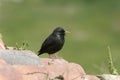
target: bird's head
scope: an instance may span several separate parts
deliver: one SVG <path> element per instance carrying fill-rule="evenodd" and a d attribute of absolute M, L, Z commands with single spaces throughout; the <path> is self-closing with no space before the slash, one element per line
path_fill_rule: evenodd
<path fill-rule="evenodd" d="M 65 33 L 65 30 L 63 28 L 59 27 L 57 27 L 53 32 L 53 34 L 58 35 L 63 35 L 64 37 Z"/>

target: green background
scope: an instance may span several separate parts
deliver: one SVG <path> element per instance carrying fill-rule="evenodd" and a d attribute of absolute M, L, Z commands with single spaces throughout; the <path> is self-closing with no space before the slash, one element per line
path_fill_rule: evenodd
<path fill-rule="evenodd" d="M 66 30 L 70 31 L 71 33 L 66 35 L 66 41 L 64 46 L 59 55 L 70 62 L 74 62 L 80 64 L 85 69 L 86 73 L 93 74 L 97 74 L 108 73 L 107 53 L 108 54 L 107 48 L 108 44 L 111 48 L 112 55 L 115 66 L 118 70 L 120 73 L 120 62 L 119 64 L 120 58 L 120 0 L 0 0 L 0 33 L 2 33 L 5 44 L 9 46 L 15 46 L 16 42 L 21 46 L 23 41 L 27 41 L 29 45 L 28 49 L 29 49 L 37 53 L 42 43 L 47 36 L 51 33 L 53 29 L 59 26 L 63 27 Z M 39 57 L 48 57 L 47 53 Z"/>

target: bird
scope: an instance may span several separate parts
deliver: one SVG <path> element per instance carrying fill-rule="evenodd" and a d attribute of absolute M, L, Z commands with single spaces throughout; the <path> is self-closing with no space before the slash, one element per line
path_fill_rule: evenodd
<path fill-rule="evenodd" d="M 65 36 L 66 32 L 67 32 L 69 31 L 65 31 L 62 27 L 58 27 L 54 29 L 52 33 L 48 36 L 42 44 L 42 45 L 39 51 L 38 52 L 38 56 L 44 53 L 48 53 L 50 58 L 52 57 L 50 56 L 54 54 L 55 54 L 54 56 L 56 59 L 57 57 L 57 56 L 55 53 L 61 50 L 62 49 L 65 42 Z"/>

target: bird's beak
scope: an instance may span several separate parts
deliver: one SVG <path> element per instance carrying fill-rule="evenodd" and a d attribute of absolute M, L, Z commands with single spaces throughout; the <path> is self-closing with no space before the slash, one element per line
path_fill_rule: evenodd
<path fill-rule="evenodd" d="M 70 33 L 72 32 L 66 31 L 64 32 L 66 33 Z"/>

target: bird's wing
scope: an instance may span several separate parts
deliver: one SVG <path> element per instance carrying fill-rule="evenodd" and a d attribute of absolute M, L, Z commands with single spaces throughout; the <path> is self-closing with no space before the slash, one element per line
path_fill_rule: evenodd
<path fill-rule="evenodd" d="M 43 46 L 46 47 L 52 45 L 54 41 L 54 38 L 51 36 L 49 37 L 44 41 Z"/>
<path fill-rule="evenodd" d="M 46 50 L 50 48 L 50 47 L 54 45 L 55 38 L 52 36 L 50 36 L 43 42 L 40 52 L 46 52 Z"/>

